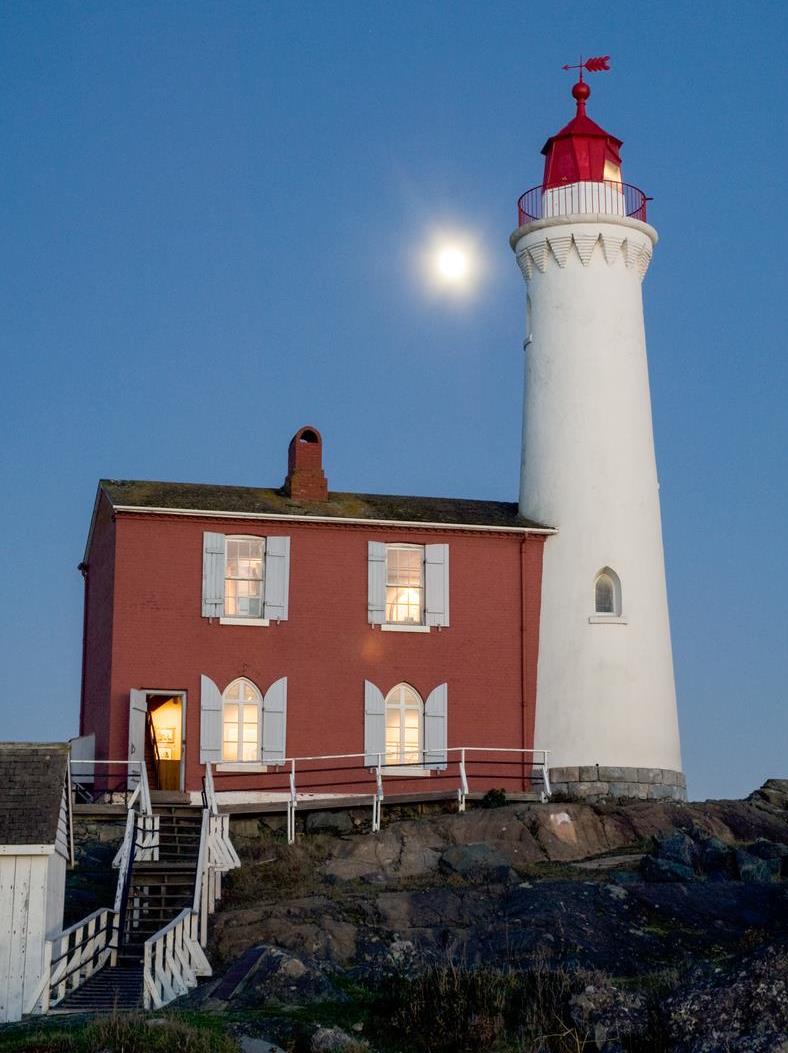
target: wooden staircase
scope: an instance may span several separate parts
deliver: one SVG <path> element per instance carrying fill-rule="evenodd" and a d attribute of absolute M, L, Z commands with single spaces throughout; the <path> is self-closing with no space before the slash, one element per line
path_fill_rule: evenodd
<path fill-rule="evenodd" d="M 135 858 L 128 881 L 128 890 L 120 920 L 116 965 L 106 965 L 65 997 L 52 1011 L 56 1013 L 105 1012 L 141 1009 L 143 1005 L 143 962 L 145 942 L 193 904 L 201 837 L 202 813 L 198 808 L 171 806 L 154 806 L 154 815 L 158 821 L 158 846 L 155 859 Z"/>

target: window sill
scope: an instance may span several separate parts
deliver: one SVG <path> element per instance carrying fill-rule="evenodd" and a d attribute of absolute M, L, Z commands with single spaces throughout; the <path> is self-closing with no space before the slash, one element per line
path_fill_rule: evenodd
<path fill-rule="evenodd" d="M 262 618 L 221 617 L 218 622 L 222 625 L 251 626 L 269 626 L 271 620 Z"/>
<path fill-rule="evenodd" d="M 609 624 L 624 625 L 628 624 L 628 620 L 624 617 L 615 615 L 596 614 L 589 616 L 588 620 L 590 624 Z"/>
<path fill-rule="evenodd" d="M 431 773 L 431 769 L 418 766 L 406 765 L 399 766 L 397 765 L 381 765 L 381 772 L 383 777 L 389 776 L 428 777 Z"/>
<path fill-rule="evenodd" d="M 381 631 L 394 632 L 429 633 L 431 627 L 427 625 L 385 623 L 380 625 Z"/>
<path fill-rule="evenodd" d="M 264 773 L 268 771 L 268 766 L 257 762 L 224 762 L 216 765 L 216 771 L 220 773 Z"/>

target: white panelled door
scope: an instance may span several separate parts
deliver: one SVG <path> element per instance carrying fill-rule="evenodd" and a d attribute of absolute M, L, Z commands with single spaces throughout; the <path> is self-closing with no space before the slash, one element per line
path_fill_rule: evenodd
<path fill-rule="evenodd" d="M 128 760 L 145 763 L 145 751 L 147 704 L 147 692 L 139 690 L 130 690 L 128 753 Z M 135 786 L 139 777 L 139 769 L 130 771 L 129 784 Z"/>

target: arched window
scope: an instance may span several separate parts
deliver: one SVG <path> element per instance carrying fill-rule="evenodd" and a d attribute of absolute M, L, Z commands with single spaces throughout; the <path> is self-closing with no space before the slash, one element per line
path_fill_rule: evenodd
<path fill-rule="evenodd" d="M 239 678 L 230 683 L 223 693 L 223 741 L 222 758 L 226 762 L 259 761 L 261 753 L 260 738 L 262 722 L 262 697 L 256 686 L 246 678 Z"/>
<path fill-rule="evenodd" d="M 423 739 L 423 703 L 418 693 L 409 684 L 401 683 L 393 688 L 385 698 L 385 764 L 418 764 L 422 761 Z"/>
<path fill-rule="evenodd" d="M 620 579 L 611 568 L 605 567 L 596 576 L 594 588 L 594 609 L 596 615 L 621 616 L 621 588 Z"/>

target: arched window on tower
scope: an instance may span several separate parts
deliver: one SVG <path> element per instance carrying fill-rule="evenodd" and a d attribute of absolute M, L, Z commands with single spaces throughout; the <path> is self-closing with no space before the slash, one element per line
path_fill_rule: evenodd
<path fill-rule="evenodd" d="M 622 609 L 621 602 L 621 584 L 618 576 L 610 567 L 605 567 L 597 574 L 594 585 L 594 611 L 596 615 L 620 617 Z"/>

